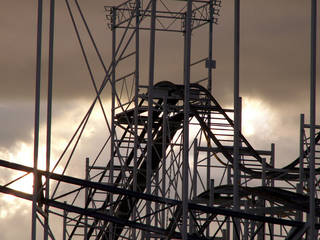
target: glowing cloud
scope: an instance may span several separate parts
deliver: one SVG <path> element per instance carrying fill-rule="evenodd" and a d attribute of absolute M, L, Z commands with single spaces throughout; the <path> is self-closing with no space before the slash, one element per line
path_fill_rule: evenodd
<path fill-rule="evenodd" d="M 243 98 L 242 119 L 242 131 L 245 136 L 251 136 L 257 133 L 258 131 L 263 133 L 264 135 L 270 133 L 271 129 L 271 123 L 272 123 L 274 119 L 274 115 L 272 112 L 270 107 L 265 103 L 258 99 L 248 97 L 244 97 L 246 98 Z"/>

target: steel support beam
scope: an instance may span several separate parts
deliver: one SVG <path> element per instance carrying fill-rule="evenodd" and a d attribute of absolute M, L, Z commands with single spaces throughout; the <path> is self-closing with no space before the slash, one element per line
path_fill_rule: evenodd
<path fill-rule="evenodd" d="M 191 27 L 192 15 L 192 0 L 188 0 L 187 3 L 186 17 L 185 21 L 184 44 L 184 106 L 183 135 L 183 147 L 182 182 L 182 239 L 187 240 L 187 236 L 188 228 L 187 229 L 188 221 L 188 212 L 189 186 L 188 181 L 189 181 L 188 177 L 189 167 L 189 122 L 190 108 L 189 103 L 190 95 L 189 90 L 190 92 L 190 80 L 191 46 L 191 33 L 192 31 Z"/>
<path fill-rule="evenodd" d="M 247 213 L 242 211 L 235 211 L 230 209 L 215 207 L 210 207 L 198 204 L 188 203 L 189 210 L 195 210 L 199 211 L 203 213 L 208 213 L 226 216 L 235 218 L 239 218 L 246 219 L 259 222 L 271 223 L 279 225 L 290 226 L 300 228 L 304 226 L 305 222 L 268 217 L 263 216 L 254 214 Z M 135 192 L 114 187 L 107 186 L 108 189 L 115 193 L 122 192 L 122 194 L 130 196 L 134 196 L 138 198 L 161 203 L 165 203 L 177 205 L 181 205 L 182 201 L 175 200 L 162 198 L 151 195 L 140 193 Z M 100 210 L 95 210 L 85 209 L 78 207 L 72 206 L 64 208 L 65 207 L 58 207 L 58 205 L 63 206 L 62 203 L 52 199 L 43 199 L 43 203 L 52 206 L 69 211 L 74 212 L 71 207 L 78 209 L 82 209 L 84 215 L 92 216 L 92 213 L 98 213 Z M 32 194 L 26 193 L 9 188 L 4 186 L 0 186 L 0 192 L 12 195 L 23 199 L 32 201 Z M 86 181 L 88 186 L 93 187 L 95 183 Z M 320 224 L 315 224 L 315 229 L 320 229 Z M 105 185 L 100 183 L 100 190 L 104 190 L 103 189 Z M 118 221 L 127 221 L 121 219 Z M 76 179 L 81 181 L 85 181 L 80 179 Z M 101 213 L 105 216 L 107 214 Z M 67 176 L 61 176 L 62 178 Z M 123 224 L 124 222 L 120 223 Z"/>
<path fill-rule="evenodd" d="M 115 113 L 116 103 L 116 73 L 117 65 L 116 61 L 117 49 L 116 44 L 117 46 L 117 29 L 115 25 L 117 13 L 117 9 L 116 8 L 112 8 L 112 23 L 111 27 L 112 35 L 112 61 L 111 84 L 111 99 L 112 97 L 111 104 L 111 131 L 110 133 L 111 137 L 111 141 L 110 162 L 109 183 L 112 184 L 114 183 L 114 170 L 116 149 L 116 138 L 117 140 L 116 133 Z M 114 224 L 112 223 L 111 222 L 109 227 L 111 230 L 109 234 L 109 237 L 111 237 L 111 232 L 114 228 Z M 113 205 L 111 205 L 110 208 L 110 213 L 113 214 L 114 210 Z M 113 194 L 110 194 L 110 200 L 112 203 L 113 199 Z"/>
<path fill-rule="evenodd" d="M 153 139 L 152 135 L 153 125 L 153 92 L 154 82 L 155 60 L 155 44 L 156 22 L 156 14 L 157 0 L 151 0 L 151 9 L 150 32 L 149 55 L 149 75 L 148 98 L 148 112 L 147 135 L 147 151 L 146 184 L 146 193 L 151 195 L 152 173 L 152 165 Z M 150 214 L 151 212 L 151 206 L 150 202 L 146 202 L 146 210 L 147 216 L 146 223 L 151 224 Z M 150 235 L 149 232 L 146 232 L 146 240 L 150 239 Z"/>
<path fill-rule="evenodd" d="M 33 188 L 32 211 L 32 218 L 31 235 L 31 239 L 36 240 L 36 235 L 37 213 L 37 200 L 39 192 L 39 187 L 41 183 L 39 181 L 37 169 L 38 167 L 38 163 L 39 141 L 39 135 L 40 113 L 40 108 L 41 76 L 41 70 L 42 48 L 42 32 L 43 10 L 43 0 L 38 0 L 38 8 L 37 15 L 38 13 L 37 22 L 37 39 L 36 62 L 36 76 L 35 99 L 35 103 L 34 136 L 34 156 L 33 167 L 34 165 L 33 172 Z"/>
<path fill-rule="evenodd" d="M 234 203 L 234 209 L 239 210 L 240 208 L 239 190 L 240 182 L 240 175 L 239 164 L 240 158 L 239 154 L 240 142 L 240 106 L 239 99 L 240 101 L 239 90 L 239 67 L 240 37 L 240 0 L 235 0 L 234 3 L 235 7 L 234 12 L 234 149 L 233 156 L 234 160 L 233 164 L 234 178 L 233 186 L 234 186 L 233 192 L 234 196 L 233 205 Z"/>
<path fill-rule="evenodd" d="M 234 145 L 233 160 L 234 158 L 233 165 L 234 178 L 233 187 L 233 204 L 235 210 L 240 210 L 240 201 L 239 188 L 241 183 L 240 174 L 239 164 L 240 160 L 239 150 L 240 146 L 240 135 L 241 119 L 240 105 L 239 86 L 240 64 L 240 0 L 234 0 Z M 235 224 L 233 234 L 233 240 L 237 239 L 236 229 L 240 230 L 240 223 L 238 219 L 235 219 L 234 224 Z"/>
<path fill-rule="evenodd" d="M 315 195 L 316 191 L 315 182 L 315 135 L 316 113 L 316 61 L 317 53 L 316 49 L 317 45 L 317 0 L 311 0 L 311 31 L 310 66 L 310 142 L 309 165 L 310 172 L 309 179 L 309 193 L 310 197 L 309 208 L 309 214 L 308 219 L 309 225 L 308 238 L 311 240 L 316 239 L 317 233 L 316 235 L 315 226 L 316 221 L 315 212 Z"/>
<path fill-rule="evenodd" d="M 208 72 L 208 82 L 207 87 L 209 92 L 212 93 L 212 79 L 213 59 L 212 55 L 213 49 L 213 10 L 214 12 L 213 5 L 213 0 L 210 0 L 209 7 L 209 19 L 210 17 L 209 25 L 208 54 L 207 64 Z M 211 163 L 210 152 L 208 149 L 207 153 L 207 187 L 208 191 L 210 189 L 211 173 Z M 208 120 L 208 126 L 211 126 L 211 112 L 209 111 L 207 116 Z M 210 228 L 209 227 L 207 228 L 206 237 L 210 236 Z M 207 144 L 208 148 L 211 146 L 210 142 L 209 138 Z M 212 205 L 214 203 L 209 201 L 208 206 Z M 207 219 L 211 216 L 207 215 Z M 208 106 L 211 104 L 209 103 L 206 105 Z"/>
<path fill-rule="evenodd" d="M 136 0 L 135 3 L 135 15 L 136 13 L 135 22 L 135 91 L 134 102 L 135 106 L 134 111 L 134 147 L 133 180 L 133 190 L 137 192 L 137 170 L 138 166 L 137 162 L 138 158 L 138 149 L 140 142 L 139 144 L 138 133 L 138 117 L 139 99 L 138 101 L 139 95 L 140 73 L 140 29 L 139 31 L 140 25 L 140 0 Z M 137 216 L 137 210 L 136 206 L 133 206 L 132 219 L 135 220 Z M 136 240 L 136 229 L 133 229 L 132 234 L 132 240 Z"/>
<path fill-rule="evenodd" d="M 55 0 L 50 0 L 50 12 L 49 35 L 49 57 L 48 76 L 47 111 L 47 127 L 46 150 L 46 171 L 48 172 L 50 171 L 51 153 L 51 133 L 52 111 L 52 99 L 53 77 L 53 65 L 54 57 L 53 59 L 54 53 L 54 34 L 55 12 Z M 45 206 L 44 230 L 44 240 L 48 240 L 49 236 L 49 206 Z M 46 177 L 45 188 L 45 194 L 46 198 L 49 198 L 50 192 L 50 181 L 49 177 Z"/>

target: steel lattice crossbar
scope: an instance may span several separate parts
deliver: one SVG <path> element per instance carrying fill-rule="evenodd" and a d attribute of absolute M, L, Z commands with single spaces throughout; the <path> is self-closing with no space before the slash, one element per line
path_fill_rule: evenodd
<path fill-rule="evenodd" d="M 94 92 L 94 96 L 88 109 L 54 166 L 50 166 L 51 127 L 54 25 L 54 0 L 50 1 L 48 106 L 46 171 L 38 169 L 40 98 L 43 5 L 42 0 L 38 0 L 37 76 L 35 114 L 35 140 L 34 167 L 29 167 L 0 159 L 0 167 L 23 173 L 18 177 L 0 186 L 0 191 L 32 202 L 32 240 L 36 240 L 37 225 L 43 226 L 44 239 L 58 239 L 53 228 L 59 221 L 63 227 L 63 240 L 70 239 L 122 240 L 127 239 L 184 239 L 213 239 L 317 239 L 320 213 L 319 182 L 320 168 L 318 164 L 320 140 L 319 126 L 315 125 L 315 87 L 316 9 L 316 0 L 312 0 L 312 23 L 310 124 L 306 124 L 303 115 L 301 115 L 299 156 L 283 168 L 276 168 L 274 145 L 269 149 L 256 150 L 241 132 L 241 100 L 239 92 L 240 40 L 240 0 L 234 0 L 234 109 L 224 109 L 212 93 L 213 75 L 216 64 L 213 54 L 213 26 L 217 24 L 222 5 L 222 0 L 128 0 L 114 1 L 112 5 L 107 0 L 105 8 L 106 21 L 111 37 L 111 52 L 108 67 L 99 50 L 79 1 L 75 0 L 64 0 Z M 85 164 L 85 176 L 82 178 L 66 175 L 73 172 L 72 163 L 79 164 L 79 151 L 83 157 L 79 144 L 93 120 L 92 115 L 98 110 L 101 114 L 106 133 L 98 133 L 102 138 L 95 157 L 82 159 Z M 33 175 L 34 181 L 33 193 L 18 191 L 11 186 L 16 182 L 21 181 L 28 175 Z M 96 66 L 90 61 L 92 55 L 96 56 L 96 62 L 103 73 L 103 78 L 97 80 L 94 70 Z M 175 71 L 168 72 L 168 64 L 176 65 Z M 170 48 L 173 41 L 177 41 L 176 49 Z M 171 81 L 160 80 L 169 76 Z M 57 174 L 58 166 L 63 170 Z M 168 53 L 167 48 L 175 53 Z"/>

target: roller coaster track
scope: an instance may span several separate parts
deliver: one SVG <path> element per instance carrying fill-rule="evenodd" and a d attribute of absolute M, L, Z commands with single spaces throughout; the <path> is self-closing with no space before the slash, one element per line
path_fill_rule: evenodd
<path fill-rule="evenodd" d="M 191 84 L 190 89 L 191 100 L 190 101 L 190 118 L 195 118 L 209 139 L 212 140 L 222 154 L 229 163 L 225 162 L 223 164 L 233 164 L 233 159 L 232 152 L 229 145 L 224 144 L 205 121 L 203 116 L 210 112 L 214 112 L 220 115 L 227 124 L 229 128 L 233 129 L 234 125 L 233 121 L 210 93 L 203 86 L 196 84 Z M 308 197 L 303 195 L 294 193 L 284 190 L 267 187 L 247 188 L 241 187 L 241 196 L 246 196 L 251 194 L 255 194 L 263 199 L 284 204 L 290 209 L 299 209 L 303 211 L 307 211 Z M 154 86 L 154 90 L 159 90 L 166 95 L 170 109 L 174 109 L 175 113 L 169 117 L 169 134 L 164 147 L 167 148 L 178 130 L 182 128 L 183 118 L 183 114 L 182 109 L 177 106 L 178 102 L 183 100 L 184 86 L 175 84 L 168 82 L 161 82 Z M 152 159 L 152 174 L 156 172 L 163 157 L 161 153 L 163 141 L 163 128 L 161 128 L 163 121 L 161 117 L 161 111 L 163 111 L 163 102 L 161 98 L 154 97 L 157 102 L 153 115 L 154 121 L 152 131 L 153 144 Z M 267 163 L 265 175 L 267 179 L 281 179 L 289 181 L 298 179 L 298 168 L 296 167 L 299 162 L 299 158 L 288 165 L 280 169 L 275 169 Z M 137 203 L 138 199 L 128 196 L 119 196 L 114 207 L 114 216 L 121 219 L 129 219 L 133 208 Z M 147 159 L 146 155 L 147 149 L 144 149 L 144 153 L 138 158 L 138 166 L 136 178 L 137 184 L 136 191 L 142 193 L 146 190 L 146 177 Z M 100 230 L 97 238 L 108 239 L 109 233 L 112 230 L 112 239 L 119 239 L 123 230 L 123 225 L 105 225 L 105 228 Z M 262 158 L 258 153 L 250 144 L 242 134 L 240 134 L 242 149 L 247 157 L 249 156 L 262 164 Z M 133 119 L 134 109 L 116 115 L 118 123 L 126 124 L 127 128 L 121 139 L 123 139 L 128 130 L 134 123 Z M 142 116 L 147 112 L 147 108 L 142 107 L 144 99 L 139 103 L 139 110 L 138 123 L 145 126 L 139 136 L 139 141 L 143 141 L 147 132 L 145 123 L 147 118 Z M 262 172 L 251 168 L 240 162 L 240 170 L 245 173 L 254 178 L 262 178 Z M 218 187 L 215 191 L 217 195 L 214 199 L 219 202 L 218 192 L 232 194 L 229 186 Z M 134 190 L 132 174 L 128 180 L 127 189 Z M 133 148 L 124 167 L 129 166 L 133 158 Z M 199 199 L 208 201 L 208 193 L 199 194 Z M 89 230 L 88 238 L 92 235 L 97 223 L 97 220 Z M 119 184 L 122 177 L 121 172 L 116 179 L 115 184 Z M 110 199 L 107 197 L 102 207 L 103 208 L 107 206 Z M 318 143 L 320 138 L 319 134 L 316 135 L 316 143 Z M 167 230 L 174 229 L 175 225 L 171 224 Z M 179 206 L 176 210 L 176 216 L 179 216 Z M 308 174 L 308 169 L 304 169 L 307 176 Z M 304 153 L 308 155 L 308 148 Z M 294 201 L 289 199 L 296 199 Z"/>
<path fill-rule="evenodd" d="M 181 218 L 181 201 L 145 194 L 147 179 L 147 145 L 143 144 L 144 148 L 137 159 L 136 186 L 134 186 L 133 170 L 129 177 L 125 177 L 121 170 L 115 178 L 113 186 L 107 186 L 101 182 L 107 170 L 104 170 L 98 182 L 91 182 L 57 174 L 38 171 L 41 176 L 49 176 L 55 180 L 82 186 L 90 189 L 89 195 L 86 201 L 85 207 L 81 209 L 49 199 L 39 198 L 39 204 L 47 204 L 56 208 L 67 209 L 71 212 L 79 213 L 79 217 L 69 237 L 71 240 L 84 216 L 91 216 L 95 219 L 90 225 L 87 235 L 87 239 L 94 237 L 98 239 L 122 239 L 125 226 L 136 228 L 143 230 L 149 229 L 146 225 L 135 223 L 129 220 L 135 205 L 142 199 L 153 202 L 166 203 L 171 206 L 175 206 L 174 217 L 164 229 L 150 227 L 151 231 L 157 232 L 168 239 L 180 236 L 176 229 L 177 225 Z M 183 112 L 184 86 L 166 82 L 160 82 L 154 86 L 154 101 L 152 135 L 152 163 L 151 169 L 153 176 L 159 169 L 160 165 L 164 158 L 163 148 L 167 149 L 177 133 L 183 126 Z M 203 87 L 197 84 L 190 84 L 190 119 L 196 119 L 201 129 L 208 139 L 213 142 L 218 150 L 214 150 L 224 156 L 224 158 L 213 155 L 222 165 L 233 165 L 232 145 L 224 142 L 224 140 L 206 120 L 207 115 L 213 113 L 220 116 L 217 126 L 233 130 L 233 121 L 209 92 Z M 240 186 L 240 197 L 245 199 L 255 195 L 260 199 L 281 205 L 282 207 L 265 209 L 263 214 L 285 216 L 292 210 L 307 212 L 309 208 L 309 196 L 278 188 L 265 186 L 255 187 Z M 201 237 L 205 229 L 217 214 L 226 214 L 226 216 L 237 216 L 237 213 L 227 210 L 227 207 L 232 205 L 232 185 L 221 185 L 214 188 L 214 205 L 220 205 L 220 209 L 203 206 L 208 204 L 209 198 L 209 190 L 205 191 L 194 198 L 189 205 L 189 209 L 195 209 L 209 213 L 213 213 L 197 231 L 196 237 L 189 239 L 206 239 Z M 299 157 L 291 163 L 280 169 L 273 168 L 268 163 L 264 173 L 267 179 L 281 179 L 285 181 L 298 180 L 298 171 Z M 129 109 L 121 113 L 118 113 L 115 117 L 117 123 L 124 129 L 119 141 L 120 147 L 134 123 L 134 109 Z M 142 127 L 138 137 L 138 142 L 145 142 L 147 133 L 146 114 L 148 110 L 144 104 L 147 96 L 143 96 L 138 106 L 138 124 Z M 241 133 L 240 135 L 241 143 L 240 152 L 244 155 L 249 156 L 258 163 L 262 164 L 262 158 Z M 88 207 L 98 190 L 106 191 L 106 197 L 102 205 L 94 211 Z M 262 172 L 248 166 L 242 162 L 239 169 L 253 178 L 262 178 Z M 0 166 L 27 172 L 33 172 L 32 168 L 0 160 Z M 0 192 L 9 193 L 28 200 L 33 199 L 31 195 L 12 190 L 4 186 L 0 186 Z M 164 140 L 163 114 L 164 110 L 168 111 L 168 133 Z M 134 158 L 133 148 L 131 148 L 123 168 L 128 168 Z M 113 202 L 113 210 L 112 215 L 108 215 L 108 210 L 110 206 L 111 194 L 117 195 L 117 200 Z M 269 220 L 283 222 L 291 226 L 299 226 L 303 223 L 282 220 L 275 220 L 270 218 Z M 261 219 L 253 213 L 245 215 L 248 219 Z M 316 145 L 320 139 L 320 133 L 316 134 Z M 316 207 L 316 216 L 320 216 L 320 208 Z M 309 148 L 304 151 L 304 157 L 308 156 Z M 320 200 L 316 198 L 316 206 L 320 206 Z M 108 162 L 106 169 L 110 169 L 112 163 Z M 306 176 L 308 176 L 308 169 L 304 169 Z M 315 173 L 319 174 L 320 168 Z M 165 104 L 164 98 L 168 99 Z M 118 154 L 116 149 L 114 155 Z"/>

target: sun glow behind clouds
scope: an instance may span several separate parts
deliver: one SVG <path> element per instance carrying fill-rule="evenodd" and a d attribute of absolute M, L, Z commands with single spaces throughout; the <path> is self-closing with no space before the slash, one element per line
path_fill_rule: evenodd
<path fill-rule="evenodd" d="M 259 132 L 265 135 L 266 134 L 270 133 L 271 129 L 271 124 L 274 119 L 274 116 L 269 106 L 265 103 L 258 99 L 248 97 L 244 97 L 246 98 L 243 98 L 242 109 L 242 131 L 245 136 L 251 136 L 258 133 Z"/>
<path fill-rule="evenodd" d="M 32 144 L 28 144 L 23 142 L 17 143 L 13 151 L 9 153 L 1 153 L 1 157 L 9 161 L 31 167 L 33 167 L 33 148 Z M 19 191 L 21 191 L 32 194 L 33 184 L 33 175 L 32 173 L 25 175 L 27 173 L 18 171 L 13 171 L 8 179 L 1 179 L 1 184 L 6 184 L 9 182 L 22 177 L 22 178 L 7 186 Z M 45 170 L 45 166 L 46 152 L 45 146 L 40 146 L 39 149 L 38 168 L 44 170 Z M 7 195 L 2 199 L 10 201 L 12 196 Z"/>
<path fill-rule="evenodd" d="M 9 217 L 13 217 L 17 211 L 24 215 L 28 212 L 30 203 L 8 194 L 0 194 L 0 219 L 4 219 Z M 33 150 L 32 146 L 22 142 L 15 145 L 11 151 L 4 151 L 0 152 L 0 157 L 8 161 L 17 163 L 29 166 L 32 166 L 33 160 Z M 32 193 L 33 179 L 33 174 L 28 174 L 19 180 L 7 186 L 10 188 L 28 193 Z M 1 167 L 0 180 L 0 184 L 4 185 L 24 175 L 26 172 L 15 171 L 6 169 Z"/>
<path fill-rule="evenodd" d="M 65 112 L 54 119 L 53 124 L 53 128 L 51 158 L 51 170 L 55 165 L 61 153 L 67 144 L 69 136 L 73 133 L 76 121 L 75 116 L 81 116 L 82 108 L 82 103 L 66 105 L 73 110 Z M 14 145 L 7 149 L 0 149 L 0 158 L 10 162 L 21 164 L 26 166 L 33 167 L 34 157 L 34 153 L 33 142 L 25 142 L 18 139 L 17 140 Z M 16 179 L 20 178 L 20 179 L 8 185 L 7 187 L 27 193 L 32 194 L 33 190 L 33 174 L 31 173 L 25 176 L 25 172 L 13 170 L 9 170 L 2 167 L 0 169 L 0 184 L 5 185 Z M 29 202 L 6 194 L 0 194 L 0 218 L 3 218 L 15 215 L 16 211 L 19 209 L 23 209 L 30 204 Z M 45 139 L 46 135 L 45 133 L 46 129 L 43 124 L 40 128 L 40 132 L 38 160 L 38 168 L 42 170 L 46 170 L 46 150 Z M 61 173 L 63 168 L 59 165 L 55 170 L 56 173 Z M 28 133 L 32 136 L 32 131 Z M 10 210 L 5 210 L 10 208 Z"/>
<path fill-rule="evenodd" d="M 63 103 L 63 105 L 58 105 L 59 112 L 58 113 L 53 120 L 52 133 L 51 158 L 50 170 L 52 170 L 67 145 L 69 140 L 75 131 L 81 120 L 87 111 L 89 102 L 79 101 L 75 101 L 70 103 Z M 0 149 L 0 158 L 10 162 L 21 164 L 26 166 L 33 167 L 34 157 L 34 153 L 33 142 L 25 142 L 18 139 L 9 149 Z M 33 174 L 31 173 L 25 176 L 25 172 L 0 168 L 0 185 L 5 185 L 16 179 L 20 178 L 20 179 L 8 185 L 7 187 L 27 193 L 32 194 L 33 190 Z M 83 134 L 83 139 L 89 139 L 93 146 L 93 147 L 97 145 L 90 140 L 96 135 L 106 135 L 106 132 L 102 131 L 102 128 L 107 129 L 101 109 L 95 107 L 87 127 Z M 16 209 L 26 206 L 29 202 L 10 195 L 0 194 L 0 219 L 15 214 Z M 38 168 L 42 170 L 46 170 L 46 133 L 45 125 L 40 125 L 40 132 L 38 160 Z M 55 168 L 55 173 L 62 173 L 64 165 L 64 161 Z M 73 173 L 76 177 L 78 174 L 80 178 L 83 171 L 77 168 Z M 110 111 L 105 111 L 108 118 Z M 9 207 L 11 211 L 3 211 Z M 89 146 L 86 146 L 85 150 L 89 150 Z M 14 203 L 16 207 L 10 207 Z M 32 131 L 28 134 L 32 135 Z"/>

